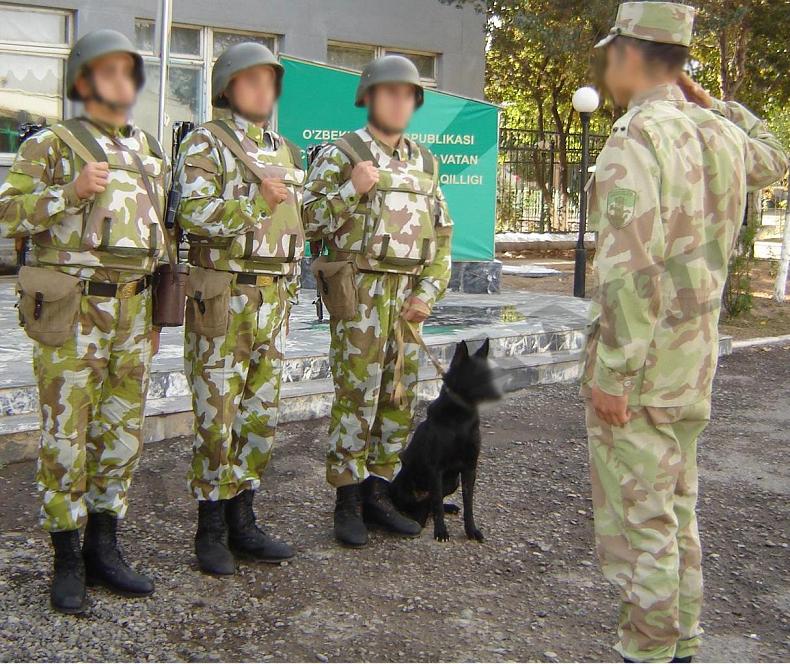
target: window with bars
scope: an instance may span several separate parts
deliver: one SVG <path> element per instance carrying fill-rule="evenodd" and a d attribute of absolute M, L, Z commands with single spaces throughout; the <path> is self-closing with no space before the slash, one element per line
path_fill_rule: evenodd
<path fill-rule="evenodd" d="M 437 74 L 438 54 L 424 53 L 369 45 L 331 41 L 327 44 L 327 63 L 357 71 L 361 71 L 370 60 L 385 55 L 401 55 L 411 60 L 417 67 L 423 84 L 427 87 L 437 87 Z"/>
<path fill-rule="evenodd" d="M 170 129 L 173 122 L 187 120 L 199 123 L 215 116 L 211 107 L 210 94 L 211 68 L 221 53 L 233 44 L 249 41 L 261 43 L 277 54 L 278 40 L 275 35 L 254 32 L 236 31 L 199 26 L 174 25 L 171 29 L 170 56 L 166 100 L 166 111 L 165 148 L 170 149 Z M 139 19 L 135 23 L 135 44 L 143 55 L 146 73 L 146 87 L 139 99 L 135 114 L 137 124 L 155 134 L 157 123 L 159 88 L 159 58 L 154 55 L 155 28 L 153 20 Z"/>
<path fill-rule="evenodd" d="M 73 17 L 70 12 L 45 9 L 22 5 L 0 4 L 0 163 L 9 164 L 18 147 L 18 126 L 27 122 L 52 124 L 63 117 L 65 63 L 72 41 Z"/>

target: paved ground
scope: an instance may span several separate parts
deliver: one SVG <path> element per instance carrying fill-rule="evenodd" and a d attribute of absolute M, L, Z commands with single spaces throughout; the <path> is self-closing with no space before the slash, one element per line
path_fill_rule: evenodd
<path fill-rule="evenodd" d="M 46 538 L 33 526 L 36 508 L 31 463 L 0 469 L 0 660 L 304 660 L 308 661 L 401 660 L 610 660 L 616 598 L 597 570 L 593 552 L 584 431 L 574 385 L 553 385 L 519 392 L 486 413 L 478 508 L 479 524 L 489 539 L 482 546 L 464 540 L 460 518 L 450 518 L 451 542 L 436 543 L 427 531 L 420 540 L 404 542 L 377 534 L 369 548 L 353 552 L 336 548 L 330 534 L 331 494 L 323 482 L 321 463 L 324 421 L 285 426 L 261 503 L 274 531 L 296 543 L 300 556 L 283 567 L 243 567 L 234 579 L 216 580 L 198 574 L 190 548 L 195 510 L 182 485 L 189 441 L 181 439 L 153 445 L 145 453 L 125 530 L 128 556 L 155 575 L 159 590 L 154 598 L 126 602 L 101 591 L 91 592 L 91 613 L 83 619 L 53 615 L 46 606 L 50 553 Z M 790 604 L 788 431 L 790 427 L 790 346 L 783 349 L 743 351 L 724 359 L 716 387 L 714 421 L 701 444 L 702 492 L 700 515 L 705 553 L 707 600 L 704 621 L 708 639 L 701 658 L 708 661 L 786 661 L 790 655 Z"/>

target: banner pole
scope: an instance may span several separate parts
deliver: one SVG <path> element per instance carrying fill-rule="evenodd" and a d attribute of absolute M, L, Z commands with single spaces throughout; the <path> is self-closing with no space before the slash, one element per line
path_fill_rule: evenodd
<path fill-rule="evenodd" d="M 157 137 L 160 143 L 164 143 L 164 134 L 166 122 L 166 106 L 168 75 L 172 13 L 172 0 L 159 0 L 159 13 L 157 30 L 159 38 L 160 74 Z"/>

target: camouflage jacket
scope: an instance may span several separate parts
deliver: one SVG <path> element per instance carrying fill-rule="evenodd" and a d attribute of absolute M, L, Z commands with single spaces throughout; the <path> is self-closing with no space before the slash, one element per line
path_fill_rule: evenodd
<path fill-rule="evenodd" d="M 443 295 L 450 278 L 452 221 L 441 188 L 426 175 L 420 148 L 405 136 L 396 151 L 377 140 L 365 128 L 356 132 L 371 151 L 379 168 L 381 180 L 375 197 L 358 195 L 351 181 L 352 164 L 349 158 L 333 144 L 325 148 L 310 167 L 305 187 L 304 220 L 307 238 L 312 241 L 323 240 L 331 250 L 356 253 L 358 266 L 369 271 L 395 272 L 415 275 L 417 279 L 413 293 L 430 307 Z M 397 252 L 428 255 L 422 264 L 401 259 Z M 389 248 L 395 259 L 385 256 Z M 414 194 L 411 190 L 424 192 L 429 195 Z M 422 249 L 429 243 L 431 248 L 427 252 Z"/>
<path fill-rule="evenodd" d="M 634 100 L 626 113 L 614 125 L 612 133 L 598 159 L 590 187 L 590 221 L 598 236 L 594 267 L 599 285 L 591 309 L 591 326 L 583 383 L 613 395 L 629 395 L 630 403 L 663 407 L 687 405 L 709 396 L 718 356 L 718 322 L 728 265 L 745 213 L 747 193 L 765 186 L 782 177 L 788 164 L 781 146 L 759 119 L 735 102 L 716 102 L 712 111 L 687 102 L 677 85 L 663 85 Z"/>
<path fill-rule="evenodd" d="M 231 150 L 204 126 L 198 128 L 187 137 L 180 148 L 176 176 L 183 192 L 177 220 L 187 234 L 190 245 L 190 262 L 206 268 L 230 271 L 298 275 L 300 259 L 304 256 L 304 234 L 301 222 L 302 189 L 305 175 L 301 164 L 295 165 L 285 140 L 275 132 L 263 129 L 237 115 L 226 124 L 235 134 L 244 150 L 258 167 L 272 177 L 283 178 L 289 186 L 291 197 L 279 205 L 273 214 L 259 190 L 259 181 Z"/>
<path fill-rule="evenodd" d="M 31 263 L 53 267 L 86 279 L 124 281 L 152 272 L 165 250 L 161 225 L 129 150 L 139 155 L 158 201 L 159 211 L 163 211 L 169 170 L 166 160 L 160 159 L 151 148 L 146 133 L 131 125 L 121 128 L 82 122 L 106 155 L 110 166 L 110 178 L 106 191 L 81 201 L 76 194 L 74 180 L 85 162 L 50 129 L 44 129 L 23 143 L 0 191 L 0 229 L 5 237 L 32 236 Z M 119 148 L 111 138 L 118 140 L 128 151 Z"/>

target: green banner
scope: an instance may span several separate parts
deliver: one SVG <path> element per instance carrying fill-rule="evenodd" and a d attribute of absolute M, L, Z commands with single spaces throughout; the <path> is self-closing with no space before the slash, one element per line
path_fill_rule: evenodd
<path fill-rule="evenodd" d="M 440 181 L 454 221 L 453 259 L 457 261 L 492 260 L 494 256 L 494 243 L 498 133 L 498 108 L 491 104 L 427 89 L 424 106 L 416 113 L 408 132 L 409 136 L 430 148 L 437 158 L 440 166 Z M 278 105 L 278 131 L 304 148 L 314 144 L 331 142 L 348 131 L 357 129 L 365 124 L 365 109 L 355 108 L 353 101 L 359 75 L 347 70 L 284 56 L 280 58 L 285 68 L 284 90 Z"/>

